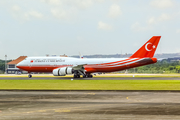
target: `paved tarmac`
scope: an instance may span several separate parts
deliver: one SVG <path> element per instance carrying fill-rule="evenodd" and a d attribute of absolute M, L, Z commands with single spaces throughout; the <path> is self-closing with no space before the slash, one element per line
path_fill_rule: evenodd
<path fill-rule="evenodd" d="M 142 119 L 147 120 L 153 119 L 158 120 L 180 120 L 180 92 L 132 92 L 110 91 L 0 91 L 0 120 L 119 120 L 124 119 L 133 120 L 131 119 L 138 120 Z"/>
<path fill-rule="evenodd" d="M 180 80 L 180 77 L 101 77 L 85 78 L 81 78 L 65 77 L 34 77 L 30 78 L 26 77 L 0 77 L 0 80 L 38 80 L 36 79 L 41 80 L 47 79 L 46 80 L 50 79 L 59 80 L 72 80 L 70 79 L 79 80 Z"/>

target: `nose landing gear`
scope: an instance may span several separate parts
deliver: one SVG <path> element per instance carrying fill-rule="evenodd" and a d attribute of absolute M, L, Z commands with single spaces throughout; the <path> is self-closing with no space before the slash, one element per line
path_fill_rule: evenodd
<path fill-rule="evenodd" d="M 30 74 L 27 76 L 30 78 L 32 78 L 32 75 Z"/>

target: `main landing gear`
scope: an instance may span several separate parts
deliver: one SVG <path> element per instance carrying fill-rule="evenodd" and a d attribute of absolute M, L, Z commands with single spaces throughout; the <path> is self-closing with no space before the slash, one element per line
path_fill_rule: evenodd
<path fill-rule="evenodd" d="M 80 74 L 81 76 L 82 74 L 83 78 L 92 78 L 94 76 L 89 73 L 85 73 L 84 71 L 78 70 L 74 70 L 74 78 L 80 78 Z"/>
<path fill-rule="evenodd" d="M 80 75 L 76 74 L 74 74 L 74 78 L 80 78 Z"/>
<path fill-rule="evenodd" d="M 88 74 L 83 74 L 83 78 L 92 78 L 93 76 L 94 75 Z M 80 74 L 74 74 L 74 78 L 80 78 Z"/>
<path fill-rule="evenodd" d="M 90 74 L 87 74 L 85 77 L 87 78 L 92 78 L 94 76 Z M 84 77 L 84 76 L 83 76 Z"/>

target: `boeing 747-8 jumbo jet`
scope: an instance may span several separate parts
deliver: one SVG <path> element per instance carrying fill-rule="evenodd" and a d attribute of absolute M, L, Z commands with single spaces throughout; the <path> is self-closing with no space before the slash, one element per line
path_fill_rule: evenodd
<path fill-rule="evenodd" d="M 157 62 L 157 58 L 153 58 L 155 52 L 159 42 L 161 36 L 153 36 L 150 40 L 146 42 L 143 46 L 130 57 L 128 58 L 99 58 L 101 59 L 94 58 L 88 59 L 84 58 L 84 59 L 68 57 L 28 57 L 17 65 L 18 68 L 23 70 L 28 71 L 29 75 L 28 77 L 30 78 L 32 77 L 31 72 L 51 72 L 55 76 L 63 76 L 71 74 L 74 74 L 74 78 L 80 78 L 81 74 L 84 78 L 89 77 L 93 77 L 92 73 L 102 72 L 102 73 L 119 71 L 127 69 L 141 66 L 155 63 Z"/>

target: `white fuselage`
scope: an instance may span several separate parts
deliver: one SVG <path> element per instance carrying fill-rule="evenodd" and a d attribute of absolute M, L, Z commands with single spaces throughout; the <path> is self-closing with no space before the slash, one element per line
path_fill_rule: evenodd
<path fill-rule="evenodd" d="M 110 72 L 122 70 L 127 69 L 132 67 L 141 66 L 140 61 L 143 61 L 148 59 L 146 58 L 87 58 L 79 59 L 81 58 L 63 57 L 27 57 L 27 58 L 18 64 L 17 67 L 19 67 L 21 69 L 31 72 L 51 72 L 55 69 L 58 68 L 67 67 L 72 66 L 70 67 L 83 66 L 85 70 L 85 71 L 89 73 L 96 72 Z M 149 57 L 147 64 L 153 63 L 152 62 L 152 60 L 149 61 L 150 58 Z M 144 63 L 143 64 L 144 66 Z"/>

